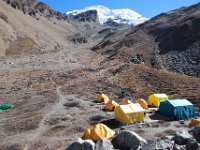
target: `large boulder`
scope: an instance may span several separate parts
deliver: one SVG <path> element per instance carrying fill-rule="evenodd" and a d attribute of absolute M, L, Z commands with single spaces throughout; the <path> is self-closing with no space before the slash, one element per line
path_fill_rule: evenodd
<path fill-rule="evenodd" d="M 174 145 L 174 141 L 173 141 L 166 139 L 161 139 L 161 140 L 149 142 L 149 143 L 142 146 L 141 149 L 142 150 L 163 150 L 167 149 L 172 150 Z"/>
<path fill-rule="evenodd" d="M 79 139 L 70 145 L 66 150 L 94 150 L 95 148 L 95 143 L 91 140 L 83 140 L 79 138 Z"/>
<path fill-rule="evenodd" d="M 113 138 L 112 143 L 115 148 L 126 149 L 136 148 L 140 146 L 141 146 L 146 143 L 146 140 L 144 139 L 134 132 L 130 131 L 122 131 L 122 132 L 117 135 L 117 136 Z"/>
<path fill-rule="evenodd" d="M 199 150 L 200 148 L 200 146 L 199 146 L 197 141 L 195 140 L 189 140 L 186 146 L 186 150 Z"/>
<path fill-rule="evenodd" d="M 113 146 L 109 140 L 105 139 L 98 141 L 95 146 L 95 150 L 113 150 Z"/>
<path fill-rule="evenodd" d="M 181 145 L 186 145 L 189 139 L 193 138 L 192 137 L 187 131 L 178 131 L 180 132 L 176 132 L 175 136 L 171 139 L 174 140 L 176 144 Z"/>
<path fill-rule="evenodd" d="M 195 127 L 194 128 L 192 131 L 194 137 L 199 143 L 200 141 L 200 125 L 199 125 Z"/>

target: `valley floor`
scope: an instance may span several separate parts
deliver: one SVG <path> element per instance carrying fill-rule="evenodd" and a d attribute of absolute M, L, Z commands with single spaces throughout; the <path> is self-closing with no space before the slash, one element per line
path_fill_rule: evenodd
<path fill-rule="evenodd" d="M 103 121 L 115 130 L 120 130 L 120 126 L 113 125 L 113 113 L 102 111 L 103 106 L 94 102 L 97 94 L 101 92 L 106 93 L 110 98 L 120 102 L 119 95 L 123 90 L 129 92 L 133 98 L 146 98 L 151 93 L 166 93 L 172 98 L 186 98 L 192 101 L 199 108 L 200 88 L 200 79 L 198 78 L 175 74 L 160 70 L 153 69 L 144 65 L 126 64 L 117 60 L 106 61 L 105 57 L 80 46 L 74 46 L 38 55 L 34 54 L 2 57 L 0 60 L 0 102 L 13 104 L 14 108 L 5 111 L 0 114 L 0 150 L 10 149 L 39 150 L 44 149 L 49 150 L 60 149 L 64 149 L 76 138 L 81 136 L 86 128 L 95 123 Z M 145 124 L 131 127 L 124 127 L 133 130 L 149 141 L 153 136 L 158 138 L 164 135 L 174 134 L 175 130 L 188 129 L 188 121 L 183 125 L 178 122 L 171 122 L 156 118 L 154 114 L 148 113 Z"/>

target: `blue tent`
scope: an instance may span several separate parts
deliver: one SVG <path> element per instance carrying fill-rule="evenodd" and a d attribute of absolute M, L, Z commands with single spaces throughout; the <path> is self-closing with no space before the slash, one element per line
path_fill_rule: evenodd
<path fill-rule="evenodd" d="M 160 113 L 165 116 L 171 118 L 178 120 L 186 120 L 190 118 L 194 118 L 195 116 L 195 112 L 193 104 L 186 99 L 176 99 L 174 100 L 169 100 L 161 102 L 159 108 Z"/>

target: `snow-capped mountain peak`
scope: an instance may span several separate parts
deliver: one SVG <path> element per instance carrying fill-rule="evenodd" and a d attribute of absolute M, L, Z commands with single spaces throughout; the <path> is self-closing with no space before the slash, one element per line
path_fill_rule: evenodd
<path fill-rule="evenodd" d="M 109 20 L 111 19 L 116 22 L 119 23 L 129 24 L 136 25 L 142 23 L 147 20 L 149 20 L 146 18 L 141 16 L 141 15 L 134 11 L 129 9 L 110 9 L 104 6 L 99 5 L 97 6 L 93 6 L 87 7 L 83 9 L 79 10 L 75 10 L 65 13 L 67 14 L 71 14 L 76 15 L 89 10 L 97 10 L 97 13 L 99 18 L 99 22 L 102 24 L 103 24 Z"/>

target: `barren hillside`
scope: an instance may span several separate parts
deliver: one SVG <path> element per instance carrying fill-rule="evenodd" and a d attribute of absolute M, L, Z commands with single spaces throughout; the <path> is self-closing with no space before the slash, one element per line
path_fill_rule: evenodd
<path fill-rule="evenodd" d="M 70 36 L 74 36 L 75 34 L 79 34 L 83 32 L 86 28 L 87 23 L 83 23 L 79 25 L 74 25 L 73 21 L 62 20 L 55 18 L 48 19 L 40 14 L 37 14 L 33 17 L 28 14 L 24 14 L 21 10 L 15 9 L 3 1 L 0 1 L 0 35 L 0 54 L 1 56 L 17 54 L 32 53 L 39 53 L 43 52 L 50 51 L 61 48 L 61 47 L 70 45 L 72 43 L 69 39 Z"/>
<path fill-rule="evenodd" d="M 200 7 L 200 3 L 199 3 L 192 6 L 178 9 L 163 13 L 139 25 L 134 28 L 127 30 L 122 33 L 117 33 L 106 38 L 100 43 L 96 46 L 91 49 L 97 51 L 108 56 L 113 59 L 116 57 L 121 58 L 122 61 L 131 61 L 134 63 L 141 63 L 134 59 L 139 53 L 144 59 L 145 63 L 151 66 L 164 69 L 182 74 L 199 77 L 200 73 L 199 67 L 200 49 L 199 43 L 200 39 L 199 20 L 200 13 L 199 9 Z"/>

